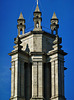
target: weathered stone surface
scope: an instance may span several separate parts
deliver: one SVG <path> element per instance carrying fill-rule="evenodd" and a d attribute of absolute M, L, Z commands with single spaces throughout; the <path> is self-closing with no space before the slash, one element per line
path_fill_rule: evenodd
<path fill-rule="evenodd" d="M 42 31 L 41 24 L 41 13 L 37 5 L 36 11 L 34 13 L 34 21 L 35 27 L 34 25 L 34 30 L 30 32 L 24 34 L 25 25 L 24 24 L 25 21 L 22 14 L 20 16 L 18 20 L 18 35 L 14 42 L 16 45 L 14 46 L 14 50 L 8 55 L 12 56 L 11 61 L 12 65 L 11 66 L 11 96 L 10 100 L 44 100 L 42 99 L 49 100 L 66 100 L 64 96 L 64 56 L 68 53 L 65 53 L 61 48 L 63 47 L 59 44 L 62 42 L 57 33 L 58 25 L 58 20 L 54 14 L 51 21 L 51 29 L 52 31 L 56 31 L 56 34 L 51 34 L 44 31 Z M 20 32 L 22 28 L 22 30 L 23 34 L 21 36 Z M 37 26 L 36 28 L 36 24 L 39 24 L 38 28 Z"/>

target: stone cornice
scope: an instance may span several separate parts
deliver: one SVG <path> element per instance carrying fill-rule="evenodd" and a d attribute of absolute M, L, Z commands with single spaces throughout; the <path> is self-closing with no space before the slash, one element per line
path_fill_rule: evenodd
<path fill-rule="evenodd" d="M 54 50 L 56 51 L 53 50 L 48 53 L 46 54 L 49 56 L 50 56 L 57 53 L 60 54 L 62 54 L 64 56 L 68 54 L 62 50 Z"/>
<path fill-rule="evenodd" d="M 55 35 L 53 34 L 47 33 L 49 32 L 41 31 L 32 31 L 31 30 L 32 34 L 41 34 L 45 35 L 49 37 L 55 38 Z"/>
<path fill-rule="evenodd" d="M 19 50 L 13 51 L 10 53 L 7 54 L 11 56 L 14 55 L 18 53 L 19 55 L 19 53 L 22 54 L 29 56 L 29 53 L 26 52 L 21 50 L 20 51 Z"/>
<path fill-rule="evenodd" d="M 30 55 L 46 55 L 46 53 L 42 52 L 30 52 Z"/>
<path fill-rule="evenodd" d="M 29 36 L 33 34 L 40 34 L 45 35 L 52 38 L 55 38 L 55 35 L 53 34 L 47 33 L 49 32 L 41 31 L 31 31 L 23 35 L 20 35 L 20 37 L 21 39 Z"/>

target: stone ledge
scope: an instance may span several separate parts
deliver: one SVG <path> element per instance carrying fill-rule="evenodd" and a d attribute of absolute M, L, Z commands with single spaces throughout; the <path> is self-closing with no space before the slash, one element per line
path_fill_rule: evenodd
<path fill-rule="evenodd" d="M 30 52 L 30 55 L 46 55 L 46 53 L 42 52 Z"/>
<path fill-rule="evenodd" d="M 66 98 L 65 97 L 60 95 L 61 96 L 55 96 L 50 98 L 50 100 L 66 100 Z"/>
<path fill-rule="evenodd" d="M 11 56 L 17 54 L 17 53 L 20 54 L 18 53 L 24 54 L 28 56 L 29 56 L 29 53 L 26 52 L 21 50 L 20 51 L 19 50 L 13 51 L 10 53 L 7 54 Z"/>
<path fill-rule="evenodd" d="M 8 100 L 15 100 L 16 98 L 21 100 L 25 100 L 25 97 L 15 96 L 12 97 Z"/>
<path fill-rule="evenodd" d="M 33 97 L 29 100 L 44 100 L 44 97 Z"/>
<path fill-rule="evenodd" d="M 36 34 L 41 34 L 45 35 L 49 37 L 55 38 L 55 35 L 53 34 L 51 34 L 47 32 L 42 30 L 43 31 L 32 31 L 28 32 L 23 35 L 20 35 L 20 37 L 21 39 L 29 36 L 29 35 Z"/>
<path fill-rule="evenodd" d="M 48 53 L 46 54 L 49 56 L 50 56 L 57 53 L 60 54 L 64 55 L 64 56 L 68 54 L 62 50 L 54 50 L 56 51 L 53 50 Z"/>

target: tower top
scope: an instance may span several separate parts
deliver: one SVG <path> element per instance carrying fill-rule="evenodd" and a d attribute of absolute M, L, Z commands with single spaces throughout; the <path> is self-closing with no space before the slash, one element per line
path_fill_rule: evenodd
<path fill-rule="evenodd" d="M 52 18 L 53 19 L 57 19 L 57 17 L 54 11 Z"/>
<path fill-rule="evenodd" d="M 21 11 L 19 18 L 20 19 L 24 19 L 22 12 Z"/>
<path fill-rule="evenodd" d="M 35 11 L 36 12 L 40 12 L 38 4 L 38 0 L 37 1 L 37 5 Z"/>

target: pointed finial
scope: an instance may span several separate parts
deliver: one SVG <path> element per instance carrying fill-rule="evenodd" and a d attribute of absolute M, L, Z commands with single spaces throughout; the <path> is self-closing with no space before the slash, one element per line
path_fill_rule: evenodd
<path fill-rule="evenodd" d="M 23 16 L 22 12 L 21 11 L 19 18 L 20 19 L 24 19 Z"/>
<path fill-rule="evenodd" d="M 57 19 L 55 12 L 54 11 L 52 18 L 53 19 Z"/>
<path fill-rule="evenodd" d="M 39 7 L 37 4 L 35 11 L 36 12 L 40 12 Z"/>
<path fill-rule="evenodd" d="M 38 0 L 37 1 L 37 6 L 38 4 Z"/>

